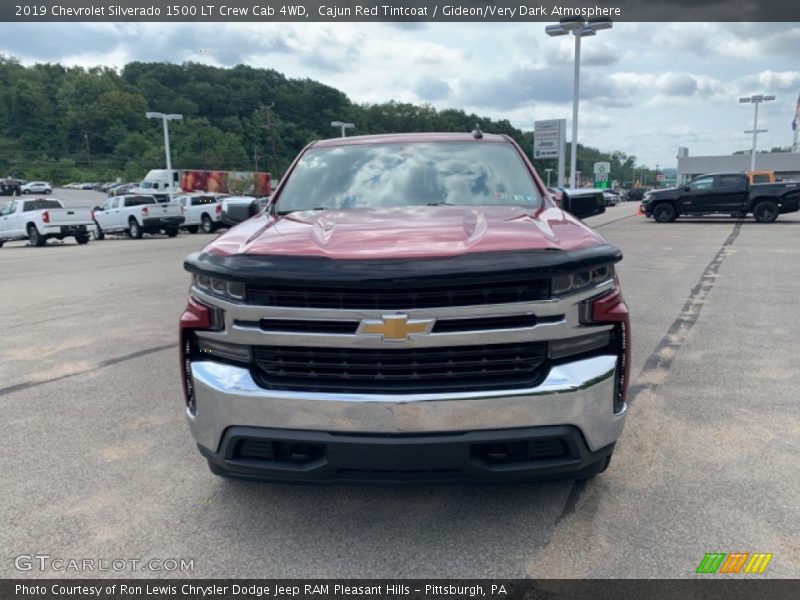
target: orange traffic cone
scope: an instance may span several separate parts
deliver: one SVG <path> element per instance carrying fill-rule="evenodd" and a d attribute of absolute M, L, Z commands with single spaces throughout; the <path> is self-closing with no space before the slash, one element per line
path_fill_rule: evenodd
<path fill-rule="evenodd" d="M 645 214 L 641 204 L 637 207 L 636 214 L 636 215 L 641 216 Z"/>

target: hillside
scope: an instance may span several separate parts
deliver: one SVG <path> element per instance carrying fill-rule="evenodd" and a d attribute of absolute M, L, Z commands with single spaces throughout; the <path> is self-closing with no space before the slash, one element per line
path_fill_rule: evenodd
<path fill-rule="evenodd" d="M 308 79 L 291 79 L 272 69 L 257 69 L 242 65 L 225 69 L 200 64 L 128 63 L 121 71 L 100 67 L 88 69 L 51 64 L 21 65 L 15 58 L 0 57 L 0 173 L 27 179 L 45 179 L 59 183 L 78 180 L 140 179 L 148 169 L 164 167 L 163 140 L 159 122 L 145 119 L 145 111 L 181 113 L 186 120 L 170 124 L 173 163 L 176 167 L 242 170 L 262 169 L 280 176 L 300 149 L 311 140 L 336 135 L 330 124 L 333 119 L 354 122 L 358 134 L 421 131 L 470 131 L 477 122 L 485 132 L 508 134 L 529 151 L 532 135 L 512 126 L 507 120 L 496 121 L 457 109 L 437 110 L 430 106 L 391 102 L 373 105 L 354 104 L 342 91 Z M 579 171 L 590 174 L 593 161 L 612 159 L 612 178 L 631 180 L 636 159 L 619 152 L 603 153 L 593 148 L 579 147 Z M 539 169 L 555 167 L 554 161 L 536 161 Z"/>

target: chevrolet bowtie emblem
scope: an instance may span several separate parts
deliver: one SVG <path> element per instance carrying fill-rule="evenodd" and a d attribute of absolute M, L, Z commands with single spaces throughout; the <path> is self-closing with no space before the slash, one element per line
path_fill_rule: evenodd
<path fill-rule="evenodd" d="M 366 334 L 381 335 L 384 341 L 405 341 L 409 339 L 410 334 L 429 334 L 435 321 L 434 319 L 416 319 L 410 320 L 407 315 L 401 314 L 383 316 L 381 320 L 373 319 L 362 320 L 356 334 Z"/>

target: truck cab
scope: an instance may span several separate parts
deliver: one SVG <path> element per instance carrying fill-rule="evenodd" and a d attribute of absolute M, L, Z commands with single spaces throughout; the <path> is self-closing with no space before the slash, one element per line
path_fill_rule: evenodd
<path fill-rule="evenodd" d="M 739 218 L 751 213 L 756 221 L 766 223 L 775 221 L 778 215 L 798 211 L 800 199 L 800 184 L 796 182 L 770 183 L 750 183 L 750 174 L 741 172 L 715 173 L 699 176 L 681 187 L 654 190 L 645 194 L 642 203 L 642 209 L 645 215 L 660 223 L 671 222 L 680 216 L 699 216 L 713 214 L 728 215 Z"/>

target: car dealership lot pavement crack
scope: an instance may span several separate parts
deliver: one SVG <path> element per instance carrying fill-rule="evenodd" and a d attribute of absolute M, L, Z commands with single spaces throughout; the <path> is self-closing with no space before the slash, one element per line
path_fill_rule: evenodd
<path fill-rule="evenodd" d="M 175 342 L 141 350 L 121 356 L 108 359 L 94 365 L 72 372 L 62 375 L 41 380 L 37 380 L 18 383 L 4 388 L 0 388 L 0 396 L 1 396 L 62 380 L 68 378 L 92 372 L 143 356 L 170 349 L 175 349 Z"/>
<path fill-rule="evenodd" d="M 629 389 L 629 402 L 633 403 L 637 395 L 646 390 L 651 390 L 664 381 L 677 352 L 684 344 L 690 331 L 699 318 L 702 309 L 710 292 L 714 287 L 719 269 L 725 258 L 731 253 L 731 249 L 742 228 L 743 221 L 738 221 L 729 235 L 702 274 L 697 284 L 692 290 L 680 313 L 647 359 L 642 369 Z"/>

